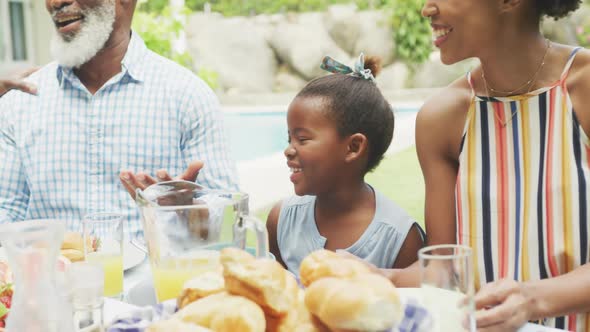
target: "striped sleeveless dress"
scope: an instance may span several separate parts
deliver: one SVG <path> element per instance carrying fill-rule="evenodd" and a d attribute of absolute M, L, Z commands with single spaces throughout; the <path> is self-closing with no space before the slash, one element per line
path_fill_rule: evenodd
<path fill-rule="evenodd" d="M 468 78 L 473 94 L 463 134 L 455 192 L 457 241 L 473 248 L 476 289 L 486 283 L 503 278 L 510 278 L 520 281 L 536 280 L 554 277 L 571 271 L 589 261 L 588 227 L 590 202 L 590 141 L 577 120 L 566 86 L 566 78 L 578 49 L 574 49 L 559 80 L 550 86 L 519 96 L 488 98 L 475 95 L 470 73 Z M 565 317 L 549 318 L 537 323 L 572 331 L 590 331 L 590 317 L 586 314 L 573 314 Z"/>

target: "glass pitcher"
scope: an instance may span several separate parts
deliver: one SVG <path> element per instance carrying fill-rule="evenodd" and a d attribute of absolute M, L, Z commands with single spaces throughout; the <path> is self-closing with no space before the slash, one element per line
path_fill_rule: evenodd
<path fill-rule="evenodd" d="M 6 332 L 74 332 L 74 327 L 71 309 L 66 300 L 63 292 L 56 287 L 56 266 L 58 254 L 65 230 L 65 224 L 57 220 L 33 220 L 0 225 L 0 242 L 5 249 L 9 265 L 14 272 L 15 288 L 11 309 L 7 319 Z"/>
<path fill-rule="evenodd" d="M 136 193 L 136 201 L 140 209 L 145 240 L 147 245 L 158 302 L 178 297 L 186 281 L 200 274 L 221 269 L 219 258 L 219 250 L 225 247 L 232 246 L 246 249 L 246 234 L 249 229 L 256 235 L 256 247 L 247 249 L 258 257 L 268 257 L 268 236 L 264 223 L 248 214 L 248 195 L 244 193 L 206 189 L 192 182 L 182 181 L 168 181 L 154 184 L 142 191 L 138 189 Z"/>

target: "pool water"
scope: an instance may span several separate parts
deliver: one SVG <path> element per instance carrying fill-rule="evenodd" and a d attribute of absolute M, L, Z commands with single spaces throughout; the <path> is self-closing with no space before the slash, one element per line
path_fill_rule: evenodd
<path fill-rule="evenodd" d="M 224 123 L 229 139 L 230 152 L 236 161 L 252 160 L 280 152 L 282 152 L 287 146 L 287 141 L 288 137 L 287 133 L 286 112 L 277 111 L 279 112 L 254 112 L 224 113 Z"/>
<path fill-rule="evenodd" d="M 224 123 L 228 137 L 230 152 L 235 161 L 246 161 L 256 159 L 278 153 L 282 153 L 287 146 L 287 142 L 288 136 L 287 132 L 286 111 L 269 112 L 224 112 Z M 396 108 L 396 121 L 408 115 L 417 112 L 417 108 Z"/>

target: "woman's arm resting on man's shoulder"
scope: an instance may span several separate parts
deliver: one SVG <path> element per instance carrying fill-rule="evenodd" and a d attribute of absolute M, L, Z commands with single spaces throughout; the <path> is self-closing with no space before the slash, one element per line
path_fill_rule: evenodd
<path fill-rule="evenodd" d="M 16 74 L 14 78 L 8 78 L 0 79 L 0 97 L 10 90 L 14 89 L 19 90 L 31 94 L 37 94 L 37 87 L 30 83 L 25 82 L 23 79 L 40 68 L 34 67 Z"/>

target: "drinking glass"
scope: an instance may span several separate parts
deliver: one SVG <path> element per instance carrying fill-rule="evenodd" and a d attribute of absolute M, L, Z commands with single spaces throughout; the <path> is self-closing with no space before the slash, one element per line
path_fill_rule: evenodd
<path fill-rule="evenodd" d="M 103 323 L 104 305 L 103 295 L 104 291 L 104 275 L 103 268 L 99 265 L 86 262 L 76 262 L 69 266 L 66 272 L 66 277 L 69 299 L 72 306 L 75 331 L 96 332 L 105 332 Z"/>
<path fill-rule="evenodd" d="M 423 303 L 432 314 L 435 332 L 458 331 L 475 331 L 474 308 L 474 275 L 472 263 L 472 251 L 470 247 L 459 245 L 436 245 L 423 248 L 418 252 L 420 267 L 422 296 Z"/>
<path fill-rule="evenodd" d="M 111 297 L 117 299 L 122 299 L 123 291 L 123 215 L 115 213 L 94 213 L 85 216 L 83 222 L 85 260 L 90 263 L 99 265 L 103 268 L 104 274 L 104 296 Z"/>

